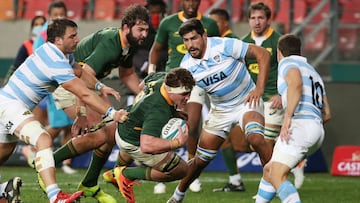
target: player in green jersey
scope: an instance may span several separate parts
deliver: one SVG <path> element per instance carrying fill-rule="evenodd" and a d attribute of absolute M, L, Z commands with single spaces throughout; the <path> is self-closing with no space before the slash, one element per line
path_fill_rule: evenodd
<path fill-rule="evenodd" d="M 135 94 L 140 91 L 138 78 L 132 66 L 133 48 L 142 44 L 147 36 L 149 28 L 149 16 L 146 8 L 139 5 L 132 5 L 125 10 L 123 15 L 121 28 L 106 28 L 89 35 L 80 41 L 74 54 L 76 61 L 82 64 L 83 69 L 100 79 L 106 76 L 114 68 L 118 68 L 120 78 Z M 116 128 L 115 122 L 95 132 L 86 134 L 86 136 L 79 136 L 75 137 L 56 151 L 54 155 L 56 163 L 60 163 L 62 160 L 79 155 L 93 149 L 92 159 L 87 172 L 84 178 L 78 186 L 78 190 L 84 191 L 84 195 L 90 197 L 94 197 L 97 201 L 106 203 L 117 202 L 114 198 L 100 189 L 98 182 L 98 177 L 112 150 L 115 143 L 113 134 Z M 56 104 L 58 108 L 62 108 L 67 112 L 69 116 L 77 121 L 72 130 L 76 133 L 83 135 L 89 127 L 98 123 L 102 120 L 102 116 L 84 105 L 80 101 L 76 101 L 74 96 L 65 92 L 58 88 L 54 93 Z M 102 89 L 105 85 L 98 83 L 96 89 Z M 104 96 L 103 99 L 109 103 L 109 99 Z"/>
<path fill-rule="evenodd" d="M 165 74 L 161 73 L 150 74 L 145 80 L 145 85 L 143 93 L 137 99 L 129 110 L 129 118 L 123 125 L 119 123 L 115 136 L 116 142 L 120 149 L 119 161 L 123 162 L 122 166 L 115 167 L 113 171 L 115 181 L 118 186 L 121 193 L 128 202 L 135 202 L 135 199 L 132 186 L 135 180 L 148 180 L 160 182 L 167 182 L 181 179 L 187 174 L 187 162 L 173 151 L 186 143 L 188 135 L 187 128 L 183 132 L 181 129 L 179 134 L 175 139 L 169 140 L 161 138 L 161 132 L 164 125 L 172 118 L 183 114 L 179 113 L 179 110 L 183 109 L 189 98 L 190 94 L 195 82 L 190 72 L 183 68 L 175 68 Z M 142 165 L 135 167 L 126 167 L 134 160 Z"/>

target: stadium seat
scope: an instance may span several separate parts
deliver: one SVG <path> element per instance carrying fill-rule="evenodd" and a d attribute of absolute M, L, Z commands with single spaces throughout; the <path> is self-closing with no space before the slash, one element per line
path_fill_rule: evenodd
<path fill-rule="evenodd" d="M 231 16 L 233 24 L 234 22 L 238 22 L 242 20 L 243 18 L 243 13 L 244 7 L 243 9 L 244 5 L 243 7 L 244 3 L 244 0 L 233 0 L 232 3 L 232 12 Z"/>
<path fill-rule="evenodd" d="M 132 1 L 126 0 L 116 0 L 117 7 L 116 9 L 117 13 L 116 11 L 116 17 L 117 19 L 121 19 L 122 18 L 122 14 L 125 9 L 129 6 L 133 4 L 137 4 L 145 6 L 146 4 L 146 0 L 130 0 Z"/>
<path fill-rule="evenodd" d="M 359 60 L 359 50 L 358 46 L 359 42 L 359 37 L 358 32 L 359 34 L 359 28 L 344 27 L 340 27 L 338 30 L 338 49 L 339 59 L 342 60 Z"/>
<path fill-rule="evenodd" d="M 339 28 L 338 31 L 338 49 L 341 51 L 351 52 L 355 52 L 357 50 L 358 42 L 358 35 L 359 29 L 357 28 Z"/>
<path fill-rule="evenodd" d="M 68 18 L 72 19 L 73 20 L 82 20 L 85 12 L 85 5 L 89 2 L 86 0 L 61 0 L 66 4 L 67 8 L 67 14 Z"/>
<path fill-rule="evenodd" d="M 308 41 L 307 42 L 304 47 L 304 51 L 309 52 L 316 52 L 320 51 L 324 49 L 326 45 L 326 30 L 324 27 L 323 29 L 319 29 L 321 30 L 315 34 L 313 38 L 312 38 Z M 304 36 L 306 37 L 311 33 L 314 28 L 315 27 L 310 26 L 306 26 L 304 32 Z"/>
<path fill-rule="evenodd" d="M 94 19 L 97 20 L 112 20 L 115 18 L 116 12 L 116 0 L 95 0 L 94 9 Z"/>
<path fill-rule="evenodd" d="M 47 16 L 47 12 L 48 6 L 52 1 L 53 0 L 25 0 L 25 4 L 24 17 L 22 18 L 30 20 L 34 17 L 38 15 L 42 15 Z"/>
<path fill-rule="evenodd" d="M 330 8 L 330 1 L 329 1 L 314 17 L 310 20 L 310 23 L 318 23 L 322 21 L 322 20 L 328 16 Z M 322 0 L 307 0 L 309 7 L 310 11 L 316 7 L 321 1 Z"/>
<path fill-rule="evenodd" d="M 22 16 L 18 16 L 22 13 L 20 12 L 16 12 L 15 9 L 15 5 L 13 0 L 2 0 L 0 4 L 0 20 L 12 20 L 17 18 Z M 21 0 L 19 0 L 18 9 L 16 10 L 21 11 L 23 3 L 23 1 Z"/>
<path fill-rule="evenodd" d="M 356 0 L 340 0 L 339 2 L 341 6 L 342 10 L 341 19 L 340 17 L 340 22 L 345 23 L 360 23 L 360 1 Z"/>
<path fill-rule="evenodd" d="M 289 17 L 290 9 L 290 2 L 288 1 L 281 1 L 275 20 L 275 22 L 283 24 L 285 29 L 284 30 L 285 33 L 289 33 L 290 31 L 290 21 Z M 307 12 L 307 6 L 305 1 L 294 1 L 294 16 L 293 22 L 296 24 L 300 24 L 305 19 Z"/>
<path fill-rule="evenodd" d="M 205 13 L 210 8 L 213 3 L 213 1 L 211 0 L 202 0 L 200 4 L 199 9 L 198 9 L 200 13 Z"/>

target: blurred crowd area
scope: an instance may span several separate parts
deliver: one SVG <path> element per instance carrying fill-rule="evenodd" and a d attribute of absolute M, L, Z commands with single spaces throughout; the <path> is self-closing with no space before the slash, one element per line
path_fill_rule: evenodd
<path fill-rule="evenodd" d="M 319 68 L 320 74 L 330 77 L 331 72 L 330 68 L 333 63 L 342 62 L 353 62 L 357 64 L 360 62 L 359 48 L 360 42 L 360 1 L 356 0 L 201 0 L 199 11 L 204 15 L 208 15 L 212 8 L 219 7 L 227 9 L 231 15 L 232 28 L 237 35 L 241 37 L 248 31 L 247 16 L 246 10 L 251 3 L 261 1 L 267 4 L 272 10 L 272 22 L 279 33 L 288 33 L 293 31 L 298 27 L 302 27 L 301 32 L 295 34 L 301 34 L 304 38 L 303 54 L 308 57 L 310 61 L 314 61 L 313 65 Z M 68 9 L 67 14 L 69 18 L 78 22 L 80 28 L 79 35 L 81 37 L 103 27 L 110 26 L 120 26 L 119 20 L 121 19 L 123 10 L 128 6 L 135 3 L 146 6 L 147 0 L 63 0 Z M 49 3 L 57 0 L 0 0 L 0 22 L 15 22 L 3 27 L 4 31 L 9 30 L 10 34 L 14 32 L 11 27 L 25 25 L 18 22 L 28 21 L 37 15 L 43 15 L 47 18 L 47 10 Z M 0 39 L 1 45 L 6 47 L 10 47 L 10 50 L 4 51 L 0 51 L 0 58 L 10 58 L 17 50 L 12 51 L 11 47 L 16 41 L 19 34 L 15 33 L 11 35 L 13 40 L 10 45 L 7 39 Z M 180 5 L 181 0 L 164 0 L 167 6 L 166 16 L 181 10 Z M 23 33 L 20 28 L 20 33 Z"/>

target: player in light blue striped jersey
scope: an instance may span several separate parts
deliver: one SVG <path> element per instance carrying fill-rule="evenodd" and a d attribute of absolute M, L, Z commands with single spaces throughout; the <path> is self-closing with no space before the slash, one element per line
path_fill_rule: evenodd
<path fill-rule="evenodd" d="M 8 158 L 15 148 L 19 139 L 36 147 L 35 167 L 40 176 L 43 183 L 43 188 L 46 192 L 51 203 L 58 202 L 74 202 L 81 196 L 83 192 L 79 191 L 72 194 L 63 193 L 57 185 L 55 175 L 55 166 L 52 148 L 53 140 L 49 134 L 34 116 L 31 111 L 39 102 L 43 98 L 55 87 L 60 85 L 76 95 L 84 102 L 89 105 L 96 111 L 121 122 L 127 118 L 127 112 L 123 110 L 117 111 L 107 104 L 94 92 L 88 88 L 94 89 L 97 87 L 103 94 L 110 94 L 119 99 L 120 95 L 114 89 L 104 86 L 93 76 L 87 73 L 75 62 L 72 55 L 79 41 L 77 34 L 77 26 L 75 22 L 65 19 L 59 19 L 52 22 L 49 26 L 48 31 L 48 42 L 43 45 L 32 54 L 25 61 L 14 73 L 10 78 L 8 83 L 0 90 L 0 166 Z M 79 79 L 80 76 L 83 80 Z"/>
<path fill-rule="evenodd" d="M 324 137 L 323 123 L 327 122 L 331 117 L 329 105 L 327 97 L 325 93 L 325 86 L 320 76 L 315 69 L 308 63 L 306 58 L 301 56 L 301 42 L 300 38 L 294 35 L 285 35 L 279 38 L 278 47 L 278 59 L 279 63 L 278 70 L 278 91 L 282 99 L 282 104 L 285 111 L 284 119 L 279 137 L 274 148 L 272 157 L 270 161 L 264 168 L 264 175 L 260 182 L 256 202 L 261 203 L 270 202 L 277 194 L 282 202 L 296 203 L 301 202 L 299 194 L 294 185 L 287 179 L 291 169 L 307 156 L 316 151 L 322 144 Z"/>
<path fill-rule="evenodd" d="M 201 172 L 210 162 L 215 157 L 218 150 L 228 135 L 233 126 L 238 125 L 244 130 L 246 137 L 249 142 L 260 156 L 261 161 L 264 165 L 270 160 L 272 147 L 266 144 L 263 136 L 264 132 L 264 124 L 262 94 L 263 94 L 269 70 L 270 62 L 270 53 L 264 48 L 251 44 L 245 43 L 237 39 L 231 38 L 207 37 L 202 24 L 202 22 L 194 18 L 183 23 L 179 29 L 179 33 L 182 37 L 186 48 L 188 51 L 182 60 L 180 66 L 189 70 L 192 74 L 196 82 L 195 88 L 200 88 L 208 94 L 211 106 L 210 111 L 203 125 L 203 129 L 200 136 L 196 156 L 189 163 L 189 171 L 186 177 L 181 180 L 173 195 L 168 202 L 181 202 L 185 195 L 187 189 L 192 181 L 199 176 Z M 248 58 L 256 58 L 258 62 L 260 71 L 256 85 L 252 80 L 244 62 Z"/>

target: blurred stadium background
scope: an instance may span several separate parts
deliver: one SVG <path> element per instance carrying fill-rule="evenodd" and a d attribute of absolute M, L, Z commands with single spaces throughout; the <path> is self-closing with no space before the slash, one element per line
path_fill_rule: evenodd
<path fill-rule="evenodd" d="M 319 156 L 324 159 L 329 171 L 332 161 L 333 153 L 336 147 L 342 145 L 360 145 L 360 140 L 357 127 L 360 108 L 357 102 L 360 100 L 360 56 L 359 52 L 360 6 L 360 0 L 262 0 L 273 9 L 272 26 L 281 33 L 293 33 L 302 37 L 304 42 L 303 53 L 318 70 L 326 82 L 333 118 L 326 126 L 326 138 Z M 0 25 L 1 29 L 0 46 L 0 82 L 13 62 L 18 49 L 23 41 L 29 37 L 30 20 L 36 15 L 42 14 L 47 16 L 47 6 L 53 0 L 0 0 Z M 104 27 L 113 26 L 120 26 L 122 11 L 129 5 L 135 3 L 145 5 L 147 0 L 63 0 L 68 8 L 68 17 L 76 21 L 79 26 L 79 36 L 83 37 Z M 205 16 L 214 7 L 226 8 L 232 15 L 232 28 L 237 36 L 242 36 L 249 31 L 246 11 L 250 3 L 260 0 L 201 0 L 200 10 Z M 168 14 L 176 12 L 180 9 L 180 0 L 164 0 L 168 7 Z M 115 87 L 121 86 L 120 81 L 108 78 L 105 82 Z M 17 149 L 16 153 L 21 153 L 21 149 Z M 18 161 L 17 156 L 14 161 Z"/>

